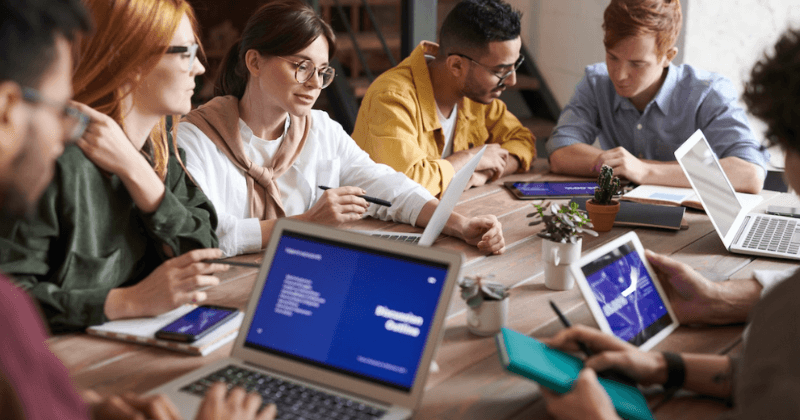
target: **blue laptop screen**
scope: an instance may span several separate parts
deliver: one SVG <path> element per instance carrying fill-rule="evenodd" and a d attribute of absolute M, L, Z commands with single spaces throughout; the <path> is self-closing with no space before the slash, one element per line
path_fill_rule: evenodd
<path fill-rule="evenodd" d="M 517 182 L 512 185 L 525 196 L 565 196 L 588 195 L 593 195 L 596 187 L 598 186 L 596 182 Z"/>
<path fill-rule="evenodd" d="M 640 345 L 669 325 L 671 321 L 668 312 L 655 287 L 651 278 L 633 244 L 626 243 L 581 268 L 606 319 L 614 335 L 633 344 Z"/>
<path fill-rule="evenodd" d="M 245 341 L 245 346 L 371 381 L 408 392 L 412 387 L 447 275 L 447 265 L 321 239 L 285 231 L 280 239 Z"/>

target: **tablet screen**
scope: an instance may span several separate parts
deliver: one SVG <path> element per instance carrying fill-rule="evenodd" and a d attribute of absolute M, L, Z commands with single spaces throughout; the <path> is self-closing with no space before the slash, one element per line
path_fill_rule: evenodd
<path fill-rule="evenodd" d="M 596 300 L 614 335 L 635 345 L 640 345 L 671 324 L 671 318 L 642 260 L 633 243 L 628 242 L 609 252 L 592 262 L 581 267 Z"/>
<path fill-rule="evenodd" d="M 563 196 L 594 195 L 594 190 L 597 186 L 597 182 L 517 182 L 513 183 L 513 187 L 519 191 L 524 196 Z"/>

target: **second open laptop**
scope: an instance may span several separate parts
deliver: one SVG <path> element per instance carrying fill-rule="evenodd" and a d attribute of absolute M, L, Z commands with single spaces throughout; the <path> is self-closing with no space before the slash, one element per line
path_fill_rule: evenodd
<path fill-rule="evenodd" d="M 800 259 L 800 219 L 751 212 L 751 208 L 744 207 L 737 199 L 734 189 L 702 132 L 698 130 L 674 153 L 677 159 L 712 222 L 724 245 L 731 252 L 754 255 L 793 259 Z"/>
<path fill-rule="evenodd" d="M 450 251 L 389 242 L 355 233 L 283 218 L 276 223 L 248 304 L 243 322 L 230 357 L 191 372 L 152 391 L 167 394 L 178 407 L 184 418 L 194 418 L 206 389 L 217 380 L 244 387 L 247 391 L 260 393 L 265 402 L 277 404 L 277 419 L 408 419 L 420 403 L 434 351 L 442 336 L 444 318 L 462 262 L 462 254 Z"/>
<path fill-rule="evenodd" d="M 443 194 L 441 199 L 435 211 L 422 234 L 412 233 L 399 233 L 384 231 L 360 231 L 361 233 L 386 239 L 397 241 L 417 244 L 428 247 L 432 245 L 439 236 L 469 181 L 483 155 L 486 146 L 483 146 L 454 176 Z"/>

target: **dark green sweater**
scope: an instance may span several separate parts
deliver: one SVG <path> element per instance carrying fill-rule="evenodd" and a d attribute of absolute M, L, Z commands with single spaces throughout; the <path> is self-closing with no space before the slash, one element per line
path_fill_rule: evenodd
<path fill-rule="evenodd" d="M 172 249 L 175 256 L 194 249 L 219 246 L 215 231 L 217 218 L 213 205 L 185 174 L 171 150 L 164 197 L 158 209 L 150 214 L 140 213 L 119 177 L 106 175 L 86 157 L 77 146 L 68 146 L 57 162 L 54 179 L 45 192 L 33 218 L 28 220 L 0 220 L 0 271 L 12 277 L 38 301 L 53 332 L 73 331 L 105 322 L 104 305 L 110 289 L 137 284 L 168 258 L 164 253 L 164 244 Z"/>

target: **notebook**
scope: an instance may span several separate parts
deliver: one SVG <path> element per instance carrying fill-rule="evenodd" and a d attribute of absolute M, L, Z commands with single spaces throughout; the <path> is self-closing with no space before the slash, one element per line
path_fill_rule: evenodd
<path fill-rule="evenodd" d="M 797 219 L 751 212 L 752 207 L 745 207 L 737 200 L 734 189 L 701 131 L 697 130 L 675 153 L 677 159 L 708 215 L 724 245 L 731 252 L 753 255 L 793 259 L 800 259 L 800 226 Z"/>
<path fill-rule="evenodd" d="M 216 328 L 207 335 L 192 343 L 184 343 L 156 338 L 155 333 L 161 328 L 191 311 L 197 306 L 191 305 L 183 305 L 173 310 L 155 317 L 126 319 L 111 321 L 87 328 L 86 332 L 91 335 L 112 339 L 154 346 L 191 354 L 204 356 L 235 339 L 243 318 L 242 313 Z"/>
<path fill-rule="evenodd" d="M 551 390 L 558 393 L 565 393 L 571 390 L 573 381 L 577 378 L 580 371 L 583 367 L 583 362 L 575 356 L 548 347 L 536 339 L 503 327 L 496 337 L 496 342 L 501 363 L 509 371 L 530 379 Z M 597 379 L 610 398 L 618 414 L 625 419 L 638 420 L 652 420 L 653 417 L 641 392 L 635 387 L 601 377 Z"/>
<path fill-rule="evenodd" d="M 428 247 L 432 245 L 440 234 L 468 183 L 484 152 L 486 146 L 483 146 L 454 176 L 443 195 L 431 218 L 422 234 L 410 233 L 395 233 L 384 231 L 359 231 L 363 234 L 365 234 L 391 240 L 412 243 L 418 243 L 419 245 Z"/>
<path fill-rule="evenodd" d="M 672 230 L 688 229 L 688 224 L 684 219 L 685 207 L 679 206 L 669 206 L 650 204 L 628 201 L 620 201 L 620 209 L 614 221 L 614 226 L 618 226 L 656 228 Z M 589 198 L 575 198 L 570 201 L 577 203 L 580 210 L 586 211 L 586 202 Z"/>
<path fill-rule="evenodd" d="M 654 205 L 671 206 L 680 206 L 692 208 L 699 210 L 705 210 L 696 194 L 692 188 L 684 188 L 653 185 L 641 185 L 620 197 L 620 200 Z M 759 195 L 735 192 L 735 194 L 739 202 L 742 206 L 751 208 L 760 203 L 764 199 Z"/>
<path fill-rule="evenodd" d="M 278 418 L 316 418 L 405 419 L 410 417 L 420 402 L 436 345 L 442 338 L 444 318 L 463 259 L 460 253 L 385 241 L 355 233 L 283 218 L 277 222 L 266 249 L 264 259 L 245 313 L 244 320 L 230 357 L 191 372 L 150 392 L 167 394 L 178 407 L 184 418 L 194 418 L 206 388 L 219 379 L 243 386 L 278 406 Z"/>

